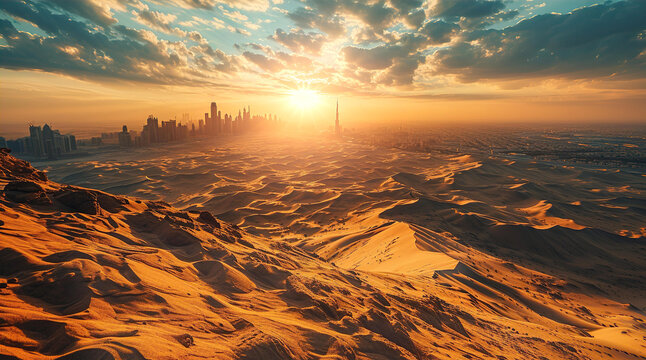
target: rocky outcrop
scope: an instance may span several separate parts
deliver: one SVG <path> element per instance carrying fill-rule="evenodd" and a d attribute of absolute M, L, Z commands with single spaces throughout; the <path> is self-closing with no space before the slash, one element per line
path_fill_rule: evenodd
<path fill-rule="evenodd" d="M 16 158 L 10 155 L 10 150 L 3 147 L 0 151 L 0 178 L 9 178 L 17 180 L 48 181 L 45 173 L 37 170 L 31 166 L 29 162 Z"/>

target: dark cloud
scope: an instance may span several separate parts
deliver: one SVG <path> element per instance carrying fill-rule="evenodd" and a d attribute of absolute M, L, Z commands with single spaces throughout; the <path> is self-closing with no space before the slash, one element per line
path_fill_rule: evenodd
<path fill-rule="evenodd" d="M 197 54 L 195 58 L 196 65 L 203 70 L 207 70 L 216 71 L 227 74 L 231 74 L 239 71 L 242 67 L 237 57 L 227 54 L 221 50 L 217 49 L 213 49 L 209 44 L 201 43 L 193 48 L 195 54 Z"/>
<path fill-rule="evenodd" d="M 414 10 L 419 8 L 423 5 L 424 1 L 420 0 L 390 0 L 389 2 L 392 7 L 398 10 L 401 14 L 406 14 Z"/>
<path fill-rule="evenodd" d="M 393 85 L 398 86 L 409 85 L 413 83 L 415 72 L 418 69 L 419 65 L 425 62 L 425 58 L 420 55 L 404 57 L 394 59 L 393 64 L 388 71 L 384 73 L 378 78 L 378 82 L 385 85 Z"/>
<path fill-rule="evenodd" d="M 398 39 L 372 48 L 364 48 L 353 46 L 345 47 L 342 52 L 346 61 L 352 66 L 358 66 L 364 70 L 375 71 L 383 70 L 370 76 L 370 81 L 388 85 L 412 85 L 416 70 L 426 59 L 422 52 L 430 46 L 443 44 L 448 42 L 457 35 L 460 29 L 458 25 L 438 20 L 427 23 L 415 32 L 405 34 Z M 360 77 L 365 79 L 365 74 Z"/>
<path fill-rule="evenodd" d="M 373 48 L 367 49 L 350 46 L 343 49 L 343 53 L 346 60 L 350 63 L 369 70 L 378 70 L 387 68 L 393 65 L 393 62 L 395 58 L 407 56 L 408 52 L 400 46 L 396 45 L 382 45 Z"/>
<path fill-rule="evenodd" d="M 420 27 L 426 18 L 426 15 L 422 8 L 420 10 L 424 3 L 422 0 L 390 0 L 389 2 L 391 6 L 397 10 L 399 15 L 403 18 L 405 23 L 411 27 L 416 29 Z"/>
<path fill-rule="evenodd" d="M 539 15 L 502 30 L 479 30 L 465 34 L 463 40 L 451 47 L 438 50 L 431 58 L 435 74 L 455 74 L 464 81 L 474 81 L 479 79 L 554 76 L 560 76 L 572 78 L 628 74 L 639 74 L 643 76 L 646 71 L 646 37 L 643 32 L 646 28 L 646 0 L 634 0 L 596 5 L 579 9 L 567 14 L 551 14 Z"/>
<path fill-rule="evenodd" d="M 325 42 L 325 36 L 321 34 L 312 32 L 306 33 L 301 29 L 295 29 L 289 32 L 286 32 L 279 28 L 275 31 L 274 35 L 270 36 L 269 38 L 274 40 L 294 52 L 304 52 L 312 54 L 319 54 L 322 46 Z"/>
<path fill-rule="evenodd" d="M 430 45 L 441 44 L 449 42 L 458 32 L 460 30 L 459 26 L 453 23 L 449 23 L 439 20 L 427 22 L 422 28 L 421 27 L 418 31 L 417 35 L 423 38 L 422 44 L 419 46 L 426 45 Z"/>
<path fill-rule="evenodd" d="M 136 12 L 135 12 L 138 21 L 154 29 L 167 33 L 173 33 L 173 28 L 170 24 L 177 18 L 173 15 L 165 14 L 157 11 L 153 11 L 146 9 Z"/>
<path fill-rule="evenodd" d="M 107 78 L 156 83 L 191 83 L 196 73 L 189 59 L 202 55 L 190 51 L 182 42 L 176 43 L 159 41 L 151 32 L 139 31 L 116 24 L 102 30 L 97 30 L 94 25 L 75 20 L 66 14 L 51 13 L 50 7 L 35 1 L 29 4 L 16 0 L 2 0 L 0 4 L 0 10 L 16 18 L 27 21 L 47 33 L 46 37 L 17 30 L 10 20 L 0 20 L 0 35 L 8 45 L 0 47 L 0 68 L 39 70 L 70 75 L 81 78 Z"/>
<path fill-rule="evenodd" d="M 62 9 L 69 12 L 83 17 L 101 26 L 108 26 L 116 23 L 116 19 L 114 19 L 109 9 L 105 6 L 101 6 L 100 3 L 90 0 L 49 0 L 46 4 Z"/>
<path fill-rule="evenodd" d="M 452 18 L 477 18 L 489 16 L 497 13 L 504 9 L 505 5 L 502 0 L 437 0 L 431 10 L 432 15 L 437 17 Z"/>
<path fill-rule="evenodd" d="M 375 82 L 387 85 L 408 85 L 412 84 L 415 72 L 421 63 L 425 62 L 425 57 L 421 56 L 416 49 L 410 49 L 400 45 L 383 45 L 368 49 L 359 48 L 350 46 L 343 49 L 343 53 L 346 60 L 353 66 L 357 66 L 365 70 L 370 70 L 374 71 L 369 78 L 369 83 Z M 361 77 L 366 78 L 365 73 Z"/>
<path fill-rule="evenodd" d="M 288 12 L 288 17 L 299 27 L 307 29 L 319 29 L 324 32 L 333 37 L 337 37 L 341 36 L 346 32 L 340 16 L 333 13 L 321 13 L 309 8 L 299 8 L 289 13 Z"/>
<path fill-rule="evenodd" d="M 383 34 L 385 30 L 399 22 L 403 22 L 416 28 L 422 24 L 425 19 L 425 15 L 422 9 L 423 2 L 418 0 L 384 0 L 370 1 L 348 0 L 304 0 L 305 6 L 291 11 L 288 15 L 299 27 L 310 29 L 316 28 L 334 37 L 343 35 L 346 31 L 345 27 L 346 19 L 358 19 L 365 27 L 364 31 L 370 31 L 378 36 Z"/>
<path fill-rule="evenodd" d="M 471 29 L 484 28 L 500 22 L 511 20 L 519 15 L 519 11 L 514 9 L 512 10 L 506 10 L 500 11 L 492 15 L 487 16 L 483 17 L 464 17 L 460 18 L 459 23 L 461 27 Z"/>

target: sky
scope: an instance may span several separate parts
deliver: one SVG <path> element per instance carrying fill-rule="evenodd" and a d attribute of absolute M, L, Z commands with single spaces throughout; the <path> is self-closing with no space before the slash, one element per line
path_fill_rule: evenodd
<path fill-rule="evenodd" d="M 255 113 L 276 113 L 280 118 L 324 125 L 333 120 L 336 100 L 340 102 L 342 118 L 347 126 L 377 123 L 478 121 L 601 122 L 646 122 L 646 0 L 600 1 L 590 0 L 236 0 L 1 0 L 0 5 L 0 135 L 24 133 L 27 123 L 52 123 L 65 130 L 117 129 L 123 124 L 139 128 L 149 113 L 164 119 L 190 114 L 191 120 L 201 117 L 214 100 L 227 113 L 249 104 Z"/>

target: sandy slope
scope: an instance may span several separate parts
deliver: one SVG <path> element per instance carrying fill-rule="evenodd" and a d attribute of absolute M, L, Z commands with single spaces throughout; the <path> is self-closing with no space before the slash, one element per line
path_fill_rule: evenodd
<path fill-rule="evenodd" d="M 470 157 L 436 157 L 328 141 L 256 139 L 200 149 L 176 147 L 159 162 L 154 154 L 127 154 L 118 162 L 101 159 L 49 169 L 56 179 L 113 192 L 170 201 L 191 211 L 182 211 L 164 203 L 63 186 L 47 180 L 28 166 L 4 154 L 0 166 L 6 187 L 0 202 L 0 277 L 13 280 L 0 294 L 0 353 L 18 357 L 155 359 L 162 358 L 305 359 L 562 358 L 645 358 L 646 244 L 643 237 L 644 185 L 638 175 L 563 167 L 525 161 Z M 15 182 L 23 178 L 39 186 Z"/>

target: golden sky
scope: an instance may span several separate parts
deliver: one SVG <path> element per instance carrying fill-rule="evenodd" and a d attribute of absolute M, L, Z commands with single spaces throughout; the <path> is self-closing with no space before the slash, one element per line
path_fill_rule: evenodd
<path fill-rule="evenodd" d="M 646 5 L 642 0 L 613 1 L 567 0 L 556 2 L 485 0 L 390 0 L 368 1 L 346 0 L 199 0 L 117 0 L 31 1 L 7 0 L 0 3 L 0 135 L 14 136 L 26 131 L 26 123 L 51 123 L 65 131 L 117 130 L 124 123 L 138 130 L 149 113 L 166 120 L 187 113 L 197 121 L 215 100 L 224 112 L 235 113 L 243 106 L 251 104 L 253 113 L 274 113 L 285 120 L 325 126 L 332 122 L 337 98 L 340 102 L 343 122 L 347 128 L 364 124 L 438 122 L 642 122 L 646 121 Z"/>

